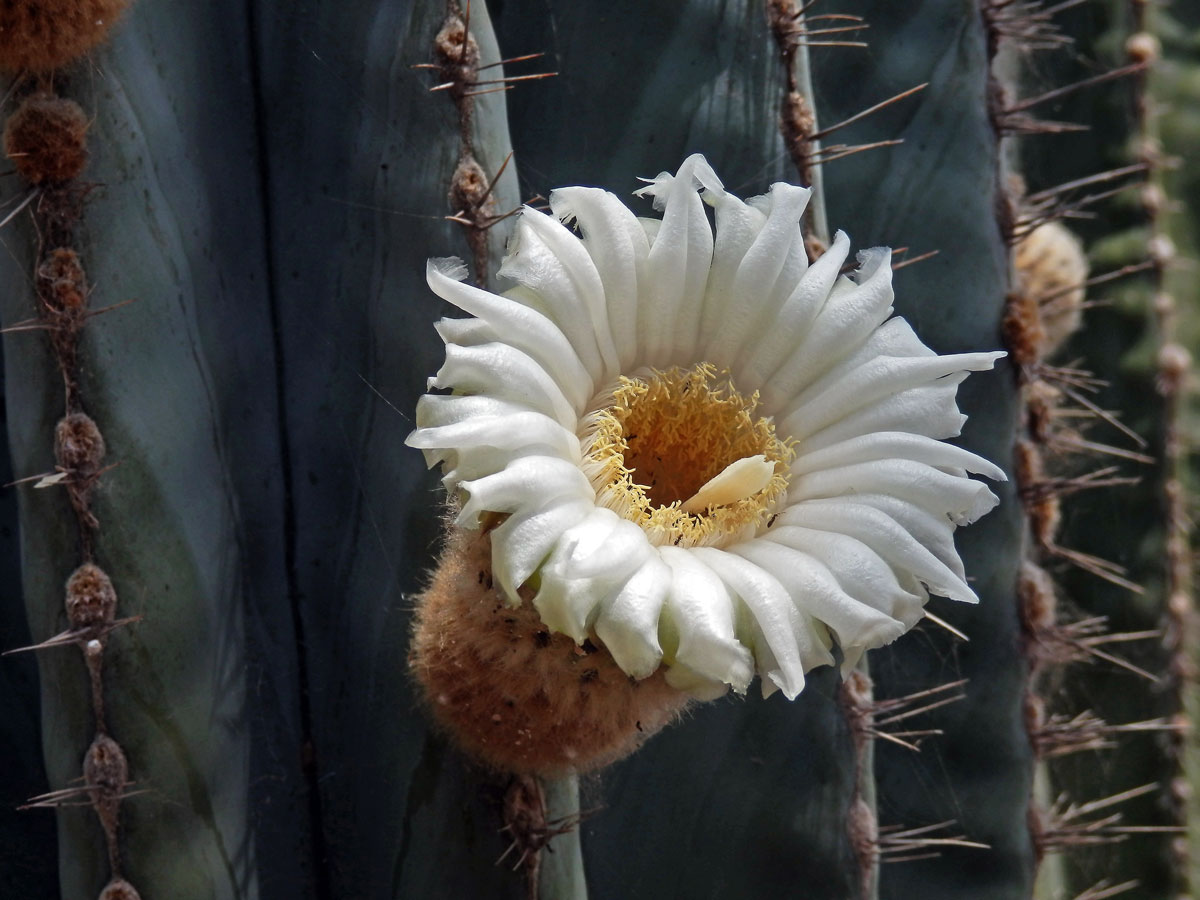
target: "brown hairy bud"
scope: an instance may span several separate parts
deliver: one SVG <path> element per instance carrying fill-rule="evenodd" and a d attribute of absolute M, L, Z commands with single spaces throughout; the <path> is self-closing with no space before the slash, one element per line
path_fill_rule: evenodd
<path fill-rule="evenodd" d="M 114 620 L 117 603 L 117 596 L 110 577 L 97 566 L 91 563 L 84 563 L 69 577 L 66 588 L 66 611 L 72 628 L 81 629 L 110 623 Z"/>
<path fill-rule="evenodd" d="M 472 86 L 477 77 L 480 53 L 476 40 L 467 30 L 466 23 L 460 14 L 456 13 L 450 16 L 436 36 L 434 42 L 435 57 L 440 70 L 439 75 L 444 83 L 448 82 L 454 85 L 449 91 L 456 104 L 464 99 L 464 95 Z"/>
<path fill-rule="evenodd" d="M 1042 334 L 1040 345 L 1040 358 L 1049 357 L 1080 326 L 1089 268 L 1081 241 L 1060 222 L 1048 222 L 1034 229 L 1016 245 L 1015 264 L 1022 292 L 1037 309 Z"/>
<path fill-rule="evenodd" d="M 92 476 L 100 466 L 105 454 L 105 442 L 97 425 L 90 417 L 82 413 L 73 413 L 60 420 L 56 427 L 55 438 L 55 454 L 58 465 L 85 478 Z"/>
<path fill-rule="evenodd" d="M 567 636 L 550 633 L 529 601 L 513 609 L 492 585 L 490 539 L 484 534 L 454 529 L 428 589 L 419 596 L 409 661 L 432 716 L 462 750 L 493 769 L 521 774 L 553 775 L 599 768 L 633 752 L 644 740 L 675 718 L 688 702 L 688 696 L 667 685 L 661 669 L 640 682 L 623 673 L 606 649 L 587 642 L 580 646 Z"/>
<path fill-rule="evenodd" d="M 1020 613 L 1023 626 L 1028 633 L 1035 635 L 1054 626 L 1057 619 L 1057 601 L 1053 583 L 1049 575 L 1042 568 L 1026 560 L 1021 567 L 1018 585 L 1018 593 L 1021 603 Z"/>
<path fill-rule="evenodd" d="M 50 251 L 39 266 L 37 272 L 37 284 L 39 295 L 54 311 L 69 313 L 77 312 L 86 306 L 88 292 L 85 273 L 76 251 L 68 248 L 57 248 Z"/>
<path fill-rule="evenodd" d="M 136 889 L 127 881 L 123 879 L 115 879 L 107 884 L 99 896 L 98 900 L 141 900 L 140 895 Z"/>
<path fill-rule="evenodd" d="M 1136 63 L 1148 63 L 1157 60 L 1161 55 L 1161 44 L 1155 35 L 1145 32 L 1141 32 L 1130 35 L 1126 40 L 1125 47 L 1126 53 L 1130 61 Z"/>
<path fill-rule="evenodd" d="M 129 0 L 8 0 L 0 5 L 0 69 L 10 72 L 27 71 L 43 72 L 58 68 L 84 55 L 104 40 L 112 24 L 129 4 Z"/>
<path fill-rule="evenodd" d="M 117 742 L 108 735 L 102 733 L 96 735 L 84 758 L 83 773 L 91 800 L 91 804 L 107 836 L 112 840 L 117 834 L 119 809 L 123 794 L 128 784 L 128 764 L 125 754 Z"/>
<path fill-rule="evenodd" d="M 76 102 L 44 93 L 28 96 L 6 123 L 3 136 L 5 153 L 12 161 L 20 174 L 29 182 L 36 185 L 60 183 L 78 177 L 87 161 L 86 137 L 88 117 Z"/>

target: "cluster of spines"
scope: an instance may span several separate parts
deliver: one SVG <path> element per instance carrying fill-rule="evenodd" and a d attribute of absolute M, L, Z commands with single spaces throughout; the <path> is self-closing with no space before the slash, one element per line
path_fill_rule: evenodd
<path fill-rule="evenodd" d="M 429 92 L 446 92 L 456 107 L 459 130 L 459 158 L 449 186 L 449 204 L 453 212 L 445 218 L 462 226 L 472 255 L 476 282 L 483 285 L 489 278 L 488 230 L 519 212 L 519 208 L 501 212 L 496 206 L 495 187 L 511 161 L 511 152 L 494 173 L 488 174 L 477 159 L 473 133 L 475 98 L 485 94 L 510 91 L 516 84 L 555 76 L 554 71 L 512 76 L 486 72 L 492 68 L 540 59 L 544 53 L 532 53 L 481 65 L 480 48 L 471 30 L 471 2 L 467 0 L 462 7 L 457 0 L 447 0 L 447 17 L 434 40 L 432 62 L 415 64 L 413 68 L 431 71 L 438 81 Z"/>
<path fill-rule="evenodd" d="M 1137 593 L 1142 590 L 1118 565 L 1059 543 L 1063 501 L 1072 493 L 1133 483 L 1115 464 L 1081 472 L 1066 470 L 1066 458 L 1100 455 L 1143 463 L 1154 460 L 1140 452 L 1146 443 L 1090 397 L 1102 384 L 1076 367 L 1053 366 L 1048 360 L 1080 320 L 1087 287 L 1161 267 L 1152 247 L 1145 260 L 1089 279 L 1081 246 L 1060 221 L 1140 183 L 1156 162 L 1144 156 L 1134 163 L 1028 195 L 1019 176 L 1010 176 L 997 217 L 1014 250 L 1014 288 L 1008 300 L 1003 332 L 1021 383 L 1023 416 L 1014 453 L 1017 485 L 1026 514 L 1030 547 L 1019 578 L 1018 607 L 1030 673 L 1025 705 L 1026 726 L 1039 770 L 1029 818 L 1036 860 L 1079 847 L 1122 840 L 1132 833 L 1156 829 L 1125 825 L 1116 807 L 1127 800 L 1160 790 L 1158 785 L 1146 785 L 1080 804 L 1051 796 L 1046 760 L 1081 752 L 1113 749 L 1123 735 L 1150 730 L 1177 734 L 1179 723 L 1166 717 L 1114 726 L 1087 711 L 1072 714 L 1046 710 L 1054 701 L 1043 696 L 1063 666 L 1100 660 L 1154 680 L 1158 679 L 1110 650 L 1112 644 L 1159 637 L 1158 631 L 1111 634 L 1102 618 L 1068 620 L 1059 608 L 1055 585 L 1045 566 L 1061 560 Z M 1115 79 L 1143 80 L 1153 59 L 1144 35 L 1129 41 L 1127 65 L 1019 101 L 995 75 L 989 95 L 993 122 L 999 136 L 1061 133 L 1081 126 L 1035 119 L 1029 111 L 1044 102 Z M 1009 0 L 983 0 L 993 59 L 1006 41 L 1024 52 L 1059 49 L 1071 43 L 1054 25 L 1055 8 Z M 1132 450 L 1091 440 L 1072 424 L 1090 419 L 1106 421 L 1138 446 Z M 1115 896 L 1138 886 L 1136 880 L 1096 883 L 1076 900 Z"/>
<path fill-rule="evenodd" d="M 80 562 L 65 584 L 66 629 L 26 650 L 42 650 L 71 645 L 80 649 L 90 678 L 95 735 L 83 758 L 79 784 L 31 798 L 25 808 L 87 804 L 95 812 L 106 840 L 110 877 L 99 896 L 101 900 L 138 900 L 138 891 L 123 877 L 120 838 L 120 806 L 130 793 L 129 761 L 109 729 L 104 704 L 104 659 L 111 633 L 134 618 L 118 618 L 118 594 L 109 575 L 95 561 L 95 537 L 100 524 L 92 508 L 93 493 L 105 471 L 106 444 L 99 426 L 85 411 L 80 389 L 78 350 L 81 331 L 89 319 L 103 310 L 89 309 L 90 290 L 76 241 L 76 230 L 91 186 L 82 178 L 88 159 L 86 140 L 90 119 L 78 104 L 57 94 L 54 85 L 66 82 L 62 70 L 102 42 L 112 22 L 127 4 L 125 0 L 90 0 L 86 2 L 12 2 L 0 10 L 0 68 L 15 75 L 9 99 L 16 107 L 4 124 L 3 149 L 27 188 L 27 195 L 5 222 L 26 211 L 36 234 L 36 259 L 31 276 L 37 303 L 36 315 L 3 331 L 45 333 L 63 382 L 65 411 L 46 443 L 53 446 L 54 471 L 19 480 L 36 482 L 35 487 L 65 490 L 77 524 Z"/>

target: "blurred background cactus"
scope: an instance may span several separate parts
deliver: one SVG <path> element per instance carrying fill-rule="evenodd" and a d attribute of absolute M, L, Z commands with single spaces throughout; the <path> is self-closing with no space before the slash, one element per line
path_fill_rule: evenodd
<path fill-rule="evenodd" d="M 0 669 L 0 895 L 39 898 L 629 897 L 1095 899 L 1192 897 L 1188 841 L 1196 637 L 1192 614 L 1188 448 L 1200 437 L 1191 400 L 1200 179 L 1184 161 L 1200 146 L 1200 14 L 1182 2 L 955 0 L 484 2 L 135 3 L 29 0 L 0 9 L 0 67 L 8 72 L 2 229 L 5 454 L 0 465 L 0 639 Z M 895 246 L 897 309 L 939 353 L 1008 346 L 1012 364 L 963 385 L 964 444 L 1015 473 L 997 511 L 960 537 L 979 607 L 930 601 L 943 626 L 925 622 L 842 685 L 836 671 L 816 671 L 798 700 L 730 698 L 701 706 L 627 760 L 596 775 L 531 786 L 474 768 L 427 726 L 406 669 L 411 601 L 437 551 L 441 498 L 418 453 L 403 448 L 414 402 L 442 355 L 430 322 L 449 311 L 423 286 L 426 257 L 462 255 L 482 281 L 497 272 L 512 212 L 565 184 L 594 184 L 621 194 L 699 150 L 742 197 L 782 180 L 822 183 L 811 233 L 843 227 L 859 246 Z"/>

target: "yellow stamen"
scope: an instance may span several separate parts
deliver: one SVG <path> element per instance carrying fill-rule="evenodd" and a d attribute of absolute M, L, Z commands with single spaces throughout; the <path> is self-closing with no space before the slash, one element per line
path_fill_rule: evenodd
<path fill-rule="evenodd" d="M 581 424 L 580 435 L 585 453 L 584 469 L 597 493 L 597 502 L 642 526 L 653 545 L 724 546 L 758 534 L 785 498 L 792 448 L 776 437 L 771 419 L 755 416 L 759 394 L 743 397 L 731 383 L 729 373 L 703 362 L 689 369 L 673 368 L 663 372 L 649 370 L 635 377 L 622 376 L 612 388 L 597 397 Z"/>

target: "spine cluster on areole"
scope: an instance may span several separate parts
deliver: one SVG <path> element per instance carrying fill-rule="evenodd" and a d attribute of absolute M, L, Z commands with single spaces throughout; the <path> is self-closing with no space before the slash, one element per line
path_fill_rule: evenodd
<path fill-rule="evenodd" d="M 63 382 L 64 414 L 45 441 L 54 458 L 54 471 L 22 480 L 66 492 L 78 530 L 79 562 L 65 584 L 65 630 L 29 649 L 51 652 L 68 645 L 79 648 L 90 678 L 95 735 L 81 763 L 81 786 L 53 791 L 28 801 L 31 807 L 53 807 L 83 798 L 94 810 L 106 840 L 109 876 L 99 900 L 138 900 L 138 891 L 123 877 L 120 837 L 120 808 L 130 786 L 129 763 L 117 739 L 110 733 L 104 707 L 104 664 L 111 631 L 133 620 L 118 618 L 118 595 L 111 579 L 96 561 L 96 536 L 101 526 L 92 508 L 93 494 L 105 472 L 106 443 L 98 424 L 86 413 L 79 380 L 79 346 L 81 330 L 98 311 L 89 308 L 90 291 L 80 253 L 77 230 L 91 186 L 82 178 L 87 162 L 88 115 L 77 103 L 57 93 L 68 81 L 63 69 L 103 40 L 112 22 L 127 4 L 126 0 L 93 0 L 89 2 L 17 2 L 0 9 L 0 68 L 14 75 L 8 102 L 16 107 L 4 123 L 3 149 L 29 190 L 22 204 L 35 236 L 36 258 L 31 276 L 36 300 L 36 316 L 4 330 L 45 335 Z"/>
<path fill-rule="evenodd" d="M 1162 719 L 1113 725 L 1088 711 L 1073 713 L 1055 709 L 1054 689 L 1068 665 L 1100 659 L 1146 674 L 1103 648 L 1111 643 L 1154 637 L 1155 632 L 1112 634 L 1103 619 L 1079 619 L 1059 608 L 1057 587 L 1049 570 L 1052 563 L 1071 564 L 1137 594 L 1142 591 L 1118 565 L 1062 545 L 1059 540 L 1064 500 L 1079 491 L 1109 489 L 1135 482 L 1112 465 L 1080 466 L 1100 454 L 1147 463 L 1145 454 L 1089 440 L 1074 423 L 1096 421 L 1118 428 L 1142 450 L 1145 442 L 1086 396 L 1100 384 L 1079 368 L 1054 366 L 1050 360 L 1082 322 L 1087 287 L 1148 268 L 1144 264 L 1090 278 L 1083 245 L 1060 220 L 1110 193 L 1076 199 L 1078 189 L 1140 177 L 1148 165 L 1135 165 L 1087 176 L 1050 189 L 1028 194 L 1020 175 L 1010 172 L 999 190 L 998 222 L 1012 249 L 1012 290 L 1007 300 L 1002 332 L 1019 380 L 1021 405 L 1014 459 L 1016 482 L 1026 519 L 1027 547 L 1018 582 L 1017 608 L 1029 670 L 1025 703 L 1025 723 L 1035 763 L 1029 822 L 1040 891 L 1065 895 L 1066 879 L 1059 858 L 1079 846 L 1121 840 L 1127 832 L 1112 807 L 1156 788 L 1152 785 L 1073 805 L 1052 789 L 1048 761 L 1077 752 L 1113 749 L 1124 733 L 1175 730 L 1175 723 Z M 1141 77 L 1150 58 L 1131 52 L 1129 65 L 1025 99 L 1017 99 L 1012 70 L 1017 53 L 1056 52 L 1070 45 L 1053 23 L 1053 12 L 1036 4 L 1016 5 L 1000 0 L 982 0 L 993 66 L 988 109 L 999 138 L 1052 134 L 1079 129 L 1069 124 L 1039 120 L 1029 113 L 1037 104 L 1114 78 Z M 1080 896 L 1113 896 L 1131 887 L 1104 881 Z"/>

